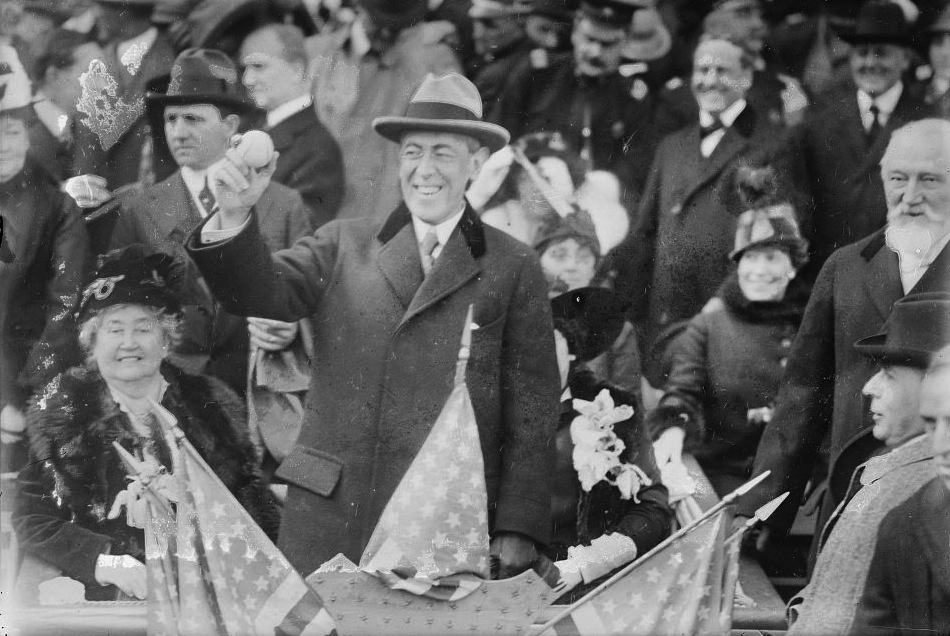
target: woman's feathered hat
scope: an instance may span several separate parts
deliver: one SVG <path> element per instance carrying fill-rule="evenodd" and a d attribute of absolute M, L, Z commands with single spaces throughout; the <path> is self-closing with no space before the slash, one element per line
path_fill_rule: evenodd
<path fill-rule="evenodd" d="M 170 254 L 154 251 L 142 244 L 133 244 L 125 248 L 111 252 L 103 257 L 103 261 L 89 283 L 84 288 L 77 317 L 81 323 L 105 308 L 120 304 L 142 305 L 158 309 L 170 314 L 180 314 L 181 306 L 179 294 L 184 274 L 184 266 Z"/>
<path fill-rule="evenodd" d="M 746 251 L 754 247 L 782 246 L 788 250 L 794 267 L 799 268 L 808 260 L 808 243 L 801 235 L 793 206 L 779 196 L 777 178 L 774 170 L 771 166 L 759 167 L 742 166 L 736 173 L 736 186 L 739 198 L 746 210 L 738 217 L 734 248 L 730 256 L 737 263 Z"/>

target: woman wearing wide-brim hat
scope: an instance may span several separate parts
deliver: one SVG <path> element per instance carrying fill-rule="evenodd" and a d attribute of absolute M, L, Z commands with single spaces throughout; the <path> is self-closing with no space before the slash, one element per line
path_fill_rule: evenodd
<path fill-rule="evenodd" d="M 0 45 L 0 60 L 11 72 L 0 75 L 0 210 L 2 214 L 2 245 L 0 249 L 0 407 L 0 472 L 18 469 L 25 459 L 20 444 L 25 424 L 23 414 L 30 391 L 39 387 L 55 373 L 78 360 L 70 354 L 78 354 L 75 346 L 60 340 L 69 327 L 72 307 L 77 302 L 88 253 L 88 241 L 82 218 L 70 199 L 60 191 L 56 180 L 28 156 L 29 144 L 28 127 L 35 119 L 30 82 L 12 47 Z"/>

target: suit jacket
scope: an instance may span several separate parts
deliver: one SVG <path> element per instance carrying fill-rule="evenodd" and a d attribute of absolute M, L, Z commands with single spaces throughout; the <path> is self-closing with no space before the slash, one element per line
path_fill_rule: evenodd
<path fill-rule="evenodd" d="M 341 151 L 337 142 L 318 118 L 314 110 L 308 107 L 273 126 L 268 131 L 280 156 L 272 179 L 297 191 L 311 211 L 311 223 L 314 229 L 335 218 L 345 193 L 345 177 Z"/>
<path fill-rule="evenodd" d="M 483 225 L 469 207 L 427 277 L 423 277 L 416 238 L 408 209 L 402 204 L 385 223 L 368 219 L 336 220 L 271 259 L 253 223 L 229 241 L 201 247 L 195 234 L 188 248 L 215 294 L 230 312 L 289 320 L 314 315 L 314 357 L 306 418 L 297 443 L 276 474 L 290 482 L 278 545 L 299 572 L 310 572 L 340 551 L 357 563 L 387 502 L 426 438 L 451 391 L 460 338 L 469 305 L 474 305 L 474 329 L 467 378 L 481 441 L 488 492 L 489 523 L 492 533 L 513 530 L 544 544 L 549 540 L 551 495 L 549 478 L 554 466 L 553 441 L 556 426 L 559 382 L 553 344 L 553 328 L 543 275 L 531 249 L 499 231 Z"/>
<path fill-rule="evenodd" d="M 855 473 L 854 481 L 860 481 L 861 487 L 849 501 L 839 507 L 825 532 L 826 537 L 809 585 L 800 594 L 803 601 L 797 613 L 799 617 L 791 626 L 788 635 L 843 634 L 852 628 L 858 602 L 861 597 L 878 539 L 878 529 L 884 517 L 934 476 L 932 445 L 928 436 L 920 436 L 881 456 L 873 458 L 864 464 L 860 473 Z"/>
<path fill-rule="evenodd" d="M 787 490 L 791 493 L 786 502 L 768 519 L 768 524 L 779 531 L 787 531 L 793 520 L 806 483 L 811 476 L 822 440 L 828 434 L 831 464 L 829 479 L 828 503 L 818 521 L 819 531 L 833 506 L 843 499 L 853 468 L 882 448 L 870 434 L 872 425 L 860 390 L 879 367 L 853 347 L 857 340 L 878 333 L 891 311 L 892 304 L 904 296 L 899 274 L 897 255 L 887 247 L 882 229 L 866 239 L 837 251 L 827 261 L 819 274 L 790 354 L 786 374 L 780 389 L 772 419 L 766 426 L 757 452 L 752 474 L 758 474 L 767 469 L 773 471 L 768 479 L 741 500 L 738 512 L 751 516 L 756 508 Z M 950 291 L 950 250 L 945 248 L 911 292 Z"/>
<path fill-rule="evenodd" d="M 811 259 L 801 273 L 807 280 L 814 280 L 825 260 L 837 249 L 866 237 L 885 225 L 886 207 L 879 164 L 889 141 L 892 131 L 911 121 L 932 115 L 932 111 L 905 86 L 901 96 L 882 131 L 871 146 L 867 146 L 866 135 L 857 102 L 857 89 L 851 81 L 836 86 L 817 101 L 814 108 L 809 112 L 801 129 L 800 142 L 804 152 L 814 204 L 813 214 L 814 222 L 809 238 Z"/>
<path fill-rule="evenodd" d="M 120 114 L 118 121 L 123 130 L 112 131 L 117 137 L 113 144 L 103 149 L 103 141 L 93 130 L 101 128 L 102 124 L 90 126 L 90 117 L 81 115 L 76 128 L 73 166 L 74 174 L 96 174 L 106 179 L 108 188 L 113 189 L 138 180 L 142 158 L 142 146 L 149 134 L 147 120 L 143 106 L 135 118 L 125 122 Z M 122 103 L 127 109 L 144 95 L 158 78 L 168 75 L 176 57 L 175 49 L 167 35 L 160 30 L 156 40 L 143 57 L 136 73 L 132 76 L 116 57 L 116 47 L 114 43 L 105 48 L 102 60 L 107 73 L 116 83 L 116 96 L 100 95 L 112 113 L 120 112 Z"/>
<path fill-rule="evenodd" d="M 176 172 L 170 177 L 123 201 L 111 239 L 111 249 L 134 243 L 143 243 L 178 257 L 186 267 L 183 295 L 184 315 L 184 339 L 172 357 L 176 362 L 191 373 L 207 372 L 220 378 L 242 396 L 246 389 L 249 340 L 245 320 L 220 309 L 185 250 L 187 236 L 201 223 L 201 217 L 180 173 Z M 274 251 L 290 246 L 294 241 L 312 231 L 308 212 L 299 195 L 291 189 L 272 182 L 265 191 L 258 205 L 257 221 L 267 249 Z"/>
<path fill-rule="evenodd" d="M 21 172 L 0 185 L 0 206 L 3 222 L 3 243 L 14 254 L 11 262 L 0 262 L 0 408 L 9 404 L 24 409 L 31 389 L 37 389 L 57 373 L 82 361 L 75 336 L 72 313 L 77 305 L 88 263 L 88 240 L 80 213 L 69 197 L 60 192 L 55 180 L 29 158 Z"/>
<path fill-rule="evenodd" d="M 615 249 L 606 267 L 616 271 L 616 289 L 631 303 L 633 320 L 643 324 L 645 371 L 656 387 L 663 384 L 658 363 L 663 352 L 652 346 L 664 331 L 696 314 L 715 293 L 733 266 L 728 255 L 733 249 L 737 214 L 742 211 L 735 194 L 734 179 L 736 167 L 741 163 L 775 163 L 779 174 L 792 178 L 791 159 L 783 159 L 778 149 L 782 138 L 780 130 L 761 120 L 751 108 L 746 107 L 726 132 L 711 155 L 704 159 L 700 152 L 700 130 L 697 124 L 673 133 L 662 141 L 653 162 L 638 212 L 637 223 L 629 237 Z"/>
<path fill-rule="evenodd" d="M 926 484 L 906 501 L 888 514 L 881 525 L 865 588 L 859 605 L 852 634 L 859 635 L 870 634 L 943 635 L 950 634 L 950 492 L 938 477 Z"/>

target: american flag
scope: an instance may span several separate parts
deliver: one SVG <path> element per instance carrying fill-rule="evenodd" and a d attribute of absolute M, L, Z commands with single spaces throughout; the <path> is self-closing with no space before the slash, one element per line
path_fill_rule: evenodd
<path fill-rule="evenodd" d="M 552 628 L 557 635 L 601 636 L 612 635 L 635 636 L 729 634 L 732 610 L 725 610 L 725 605 L 732 606 L 734 585 L 738 564 L 738 550 L 727 549 L 724 544 L 731 514 L 723 509 L 661 550 L 643 560 L 626 575 L 589 600 L 581 604 Z"/>
<path fill-rule="evenodd" d="M 333 622 L 318 597 L 217 477 L 178 429 L 173 427 L 179 452 L 176 471 L 182 485 L 176 518 L 155 511 L 146 529 L 146 563 L 149 579 L 148 636 L 262 635 L 315 636 L 335 634 Z M 158 419 L 173 422 L 173 416 L 166 411 Z"/>

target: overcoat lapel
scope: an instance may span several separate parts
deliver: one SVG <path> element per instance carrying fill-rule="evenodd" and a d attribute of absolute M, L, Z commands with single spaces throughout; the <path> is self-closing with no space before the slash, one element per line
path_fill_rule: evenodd
<path fill-rule="evenodd" d="M 869 257 L 868 266 L 868 274 L 864 283 L 866 294 L 880 317 L 883 324 L 890 314 L 894 302 L 900 299 L 904 294 L 899 272 L 898 255 L 887 246 L 881 232 L 880 241 L 876 240 L 870 244 L 866 250 L 871 250 L 873 245 L 879 246 L 875 254 L 865 254 Z"/>
<path fill-rule="evenodd" d="M 195 208 L 183 179 L 179 171 L 160 184 L 161 188 L 156 188 L 151 197 L 151 206 L 154 211 L 151 215 L 161 237 L 170 240 L 183 244 L 185 239 L 201 221 L 201 216 Z"/>
<path fill-rule="evenodd" d="M 431 272 L 418 289 L 401 323 L 405 324 L 410 319 L 458 289 L 478 274 L 480 269 L 472 254 L 459 226 L 454 231 L 435 262 Z"/>
<path fill-rule="evenodd" d="M 423 273 L 418 249 L 418 244 L 407 210 L 405 224 L 392 236 L 381 245 L 377 260 L 377 266 L 397 297 L 405 308 L 409 307 L 423 280 Z"/>
<path fill-rule="evenodd" d="M 927 556 L 927 561 L 933 564 L 932 570 L 935 583 L 941 587 L 946 595 L 950 596 L 950 493 L 939 479 L 926 484 L 924 495 L 921 499 L 922 503 L 921 518 L 916 528 L 922 550 Z"/>
<path fill-rule="evenodd" d="M 748 147 L 748 137 L 740 132 L 739 128 L 742 124 L 737 120 L 732 127 L 730 126 L 709 157 L 700 161 L 699 177 L 689 188 L 685 193 L 683 200 L 684 204 L 698 191 L 717 178 L 726 166 L 740 153 Z M 695 138 L 697 151 L 700 146 L 698 127 L 694 127 L 696 132 L 691 131 L 690 136 L 692 142 Z"/>

